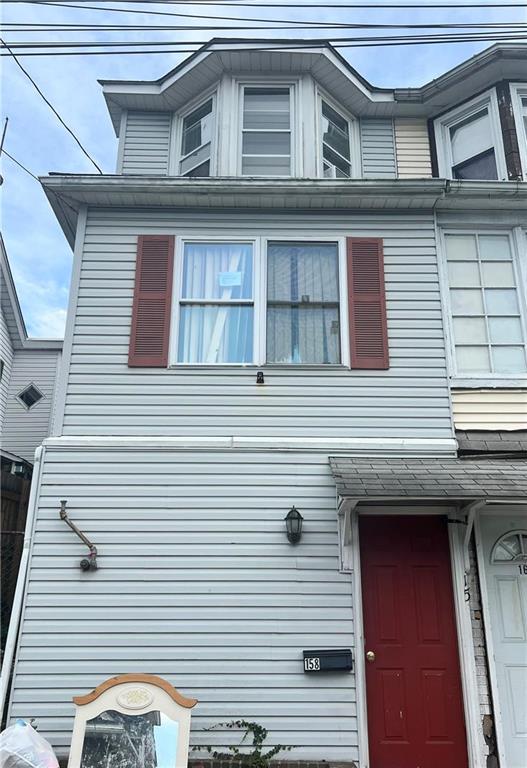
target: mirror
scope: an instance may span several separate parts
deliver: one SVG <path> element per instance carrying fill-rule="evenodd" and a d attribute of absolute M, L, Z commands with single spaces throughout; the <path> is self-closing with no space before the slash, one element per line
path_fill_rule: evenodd
<path fill-rule="evenodd" d="M 139 714 L 126 714 L 113 710 L 106 710 L 86 722 L 85 736 L 81 760 L 81 768 L 175 768 L 176 764 L 179 724 L 163 713 L 156 710 Z"/>

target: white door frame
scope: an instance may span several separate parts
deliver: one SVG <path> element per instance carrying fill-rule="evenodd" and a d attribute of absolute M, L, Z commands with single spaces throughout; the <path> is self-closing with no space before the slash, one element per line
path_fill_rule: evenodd
<path fill-rule="evenodd" d="M 467 742 L 469 768 L 485 768 L 486 762 L 482 743 L 476 668 L 473 642 L 471 616 L 469 603 L 465 601 L 464 557 L 463 542 L 465 526 L 452 524 L 448 526 L 449 536 L 455 613 Z M 351 515 L 352 599 L 354 608 L 355 658 L 355 670 L 359 763 L 360 768 L 370 768 L 366 694 L 364 628 L 362 602 L 362 585 L 359 540 L 359 512 L 358 505 L 347 513 Z M 393 515 L 447 515 L 451 518 L 463 520 L 462 516 L 454 505 L 450 507 L 440 507 L 432 505 L 392 508 L 389 503 L 385 506 L 371 507 L 366 511 L 362 510 L 362 514 Z"/>

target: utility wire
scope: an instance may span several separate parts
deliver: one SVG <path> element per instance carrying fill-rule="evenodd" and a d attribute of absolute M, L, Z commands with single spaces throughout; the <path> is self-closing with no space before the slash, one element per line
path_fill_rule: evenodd
<path fill-rule="evenodd" d="M 0 153 L 6 155 L 9 159 L 23 170 L 34 179 L 40 183 L 38 177 L 34 174 L 21 163 L 6 150 L 3 147 Z"/>
<path fill-rule="evenodd" d="M 11 49 L 9 45 L 0 37 L 0 42 L 4 48 L 6 48 L 8 52 L 20 69 L 32 84 L 41 97 L 58 119 L 63 126 L 73 138 L 84 154 L 96 168 L 100 174 L 104 174 L 102 170 L 84 147 L 73 131 L 65 122 L 55 108 L 47 98 L 26 69 L 25 69 Z"/>
<path fill-rule="evenodd" d="M 324 8 L 363 9 L 369 10 L 382 9 L 413 9 L 417 10 L 440 9 L 458 10 L 462 9 L 513 8 L 525 8 L 525 3 L 517 3 L 500 2 L 496 3 L 436 3 L 423 6 L 417 3 L 372 4 L 366 3 L 324 3 Z M 303 2 L 291 3 L 245 2 L 234 2 L 230 0 L 221 0 L 221 5 L 235 7 L 258 8 L 299 8 L 304 10 L 310 7 L 318 9 L 320 4 Z M 127 3 L 158 4 L 170 5 L 174 4 L 183 5 L 187 3 L 191 5 L 218 5 L 218 0 L 174 0 L 120 0 Z M 54 5 L 60 8 L 63 4 L 63 0 L 2 0 L 2 2 L 11 4 L 24 3 Z M 101 2 L 108 2 L 116 0 L 97 0 Z"/>
<path fill-rule="evenodd" d="M 34 32 L 83 32 L 100 31 L 104 32 L 125 31 L 149 31 L 153 30 L 168 31 L 248 30 L 265 29 L 271 30 L 306 29 L 357 29 L 361 30 L 394 29 L 474 29 L 484 31 L 491 29 L 504 30 L 514 30 L 527 28 L 527 22 L 501 22 L 479 23 L 395 24 L 340 23 L 324 22 L 320 24 L 316 22 L 307 22 L 308 26 L 301 25 L 292 27 L 288 25 L 274 27 L 260 26 L 254 26 L 180 25 L 108 24 L 30 23 L 7 22 L 0 25 L 7 32 L 27 33 Z"/>

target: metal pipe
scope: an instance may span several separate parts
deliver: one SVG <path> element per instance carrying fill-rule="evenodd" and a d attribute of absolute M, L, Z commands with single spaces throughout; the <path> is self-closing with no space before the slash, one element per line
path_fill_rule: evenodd
<path fill-rule="evenodd" d="M 67 500 L 61 500 L 60 518 L 65 522 L 83 542 L 89 549 L 91 555 L 96 556 L 97 554 L 97 548 L 79 528 L 70 520 L 66 511 Z"/>
<path fill-rule="evenodd" d="M 22 610 L 26 584 L 30 550 L 31 546 L 36 509 L 36 501 L 41 478 L 44 448 L 40 445 L 36 450 L 33 470 L 33 474 L 28 505 L 23 547 L 9 625 L 0 678 L 0 714 L 3 720 L 12 666 L 16 650 L 20 620 Z"/>

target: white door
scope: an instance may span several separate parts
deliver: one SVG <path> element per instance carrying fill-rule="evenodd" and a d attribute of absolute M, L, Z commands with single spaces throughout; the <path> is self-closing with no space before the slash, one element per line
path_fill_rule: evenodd
<path fill-rule="evenodd" d="M 488 596 L 488 614 L 485 619 L 490 629 L 493 643 L 496 687 L 494 694 L 495 717 L 501 720 L 501 741 L 498 745 L 501 768 L 527 768 L 527 510 L 522 516 L 517 509 L 513 514 L 503 513 L 499 516 L 481 516 L 481 536 Z M 494 663 L 489 653 L 489 664 Z"/>

